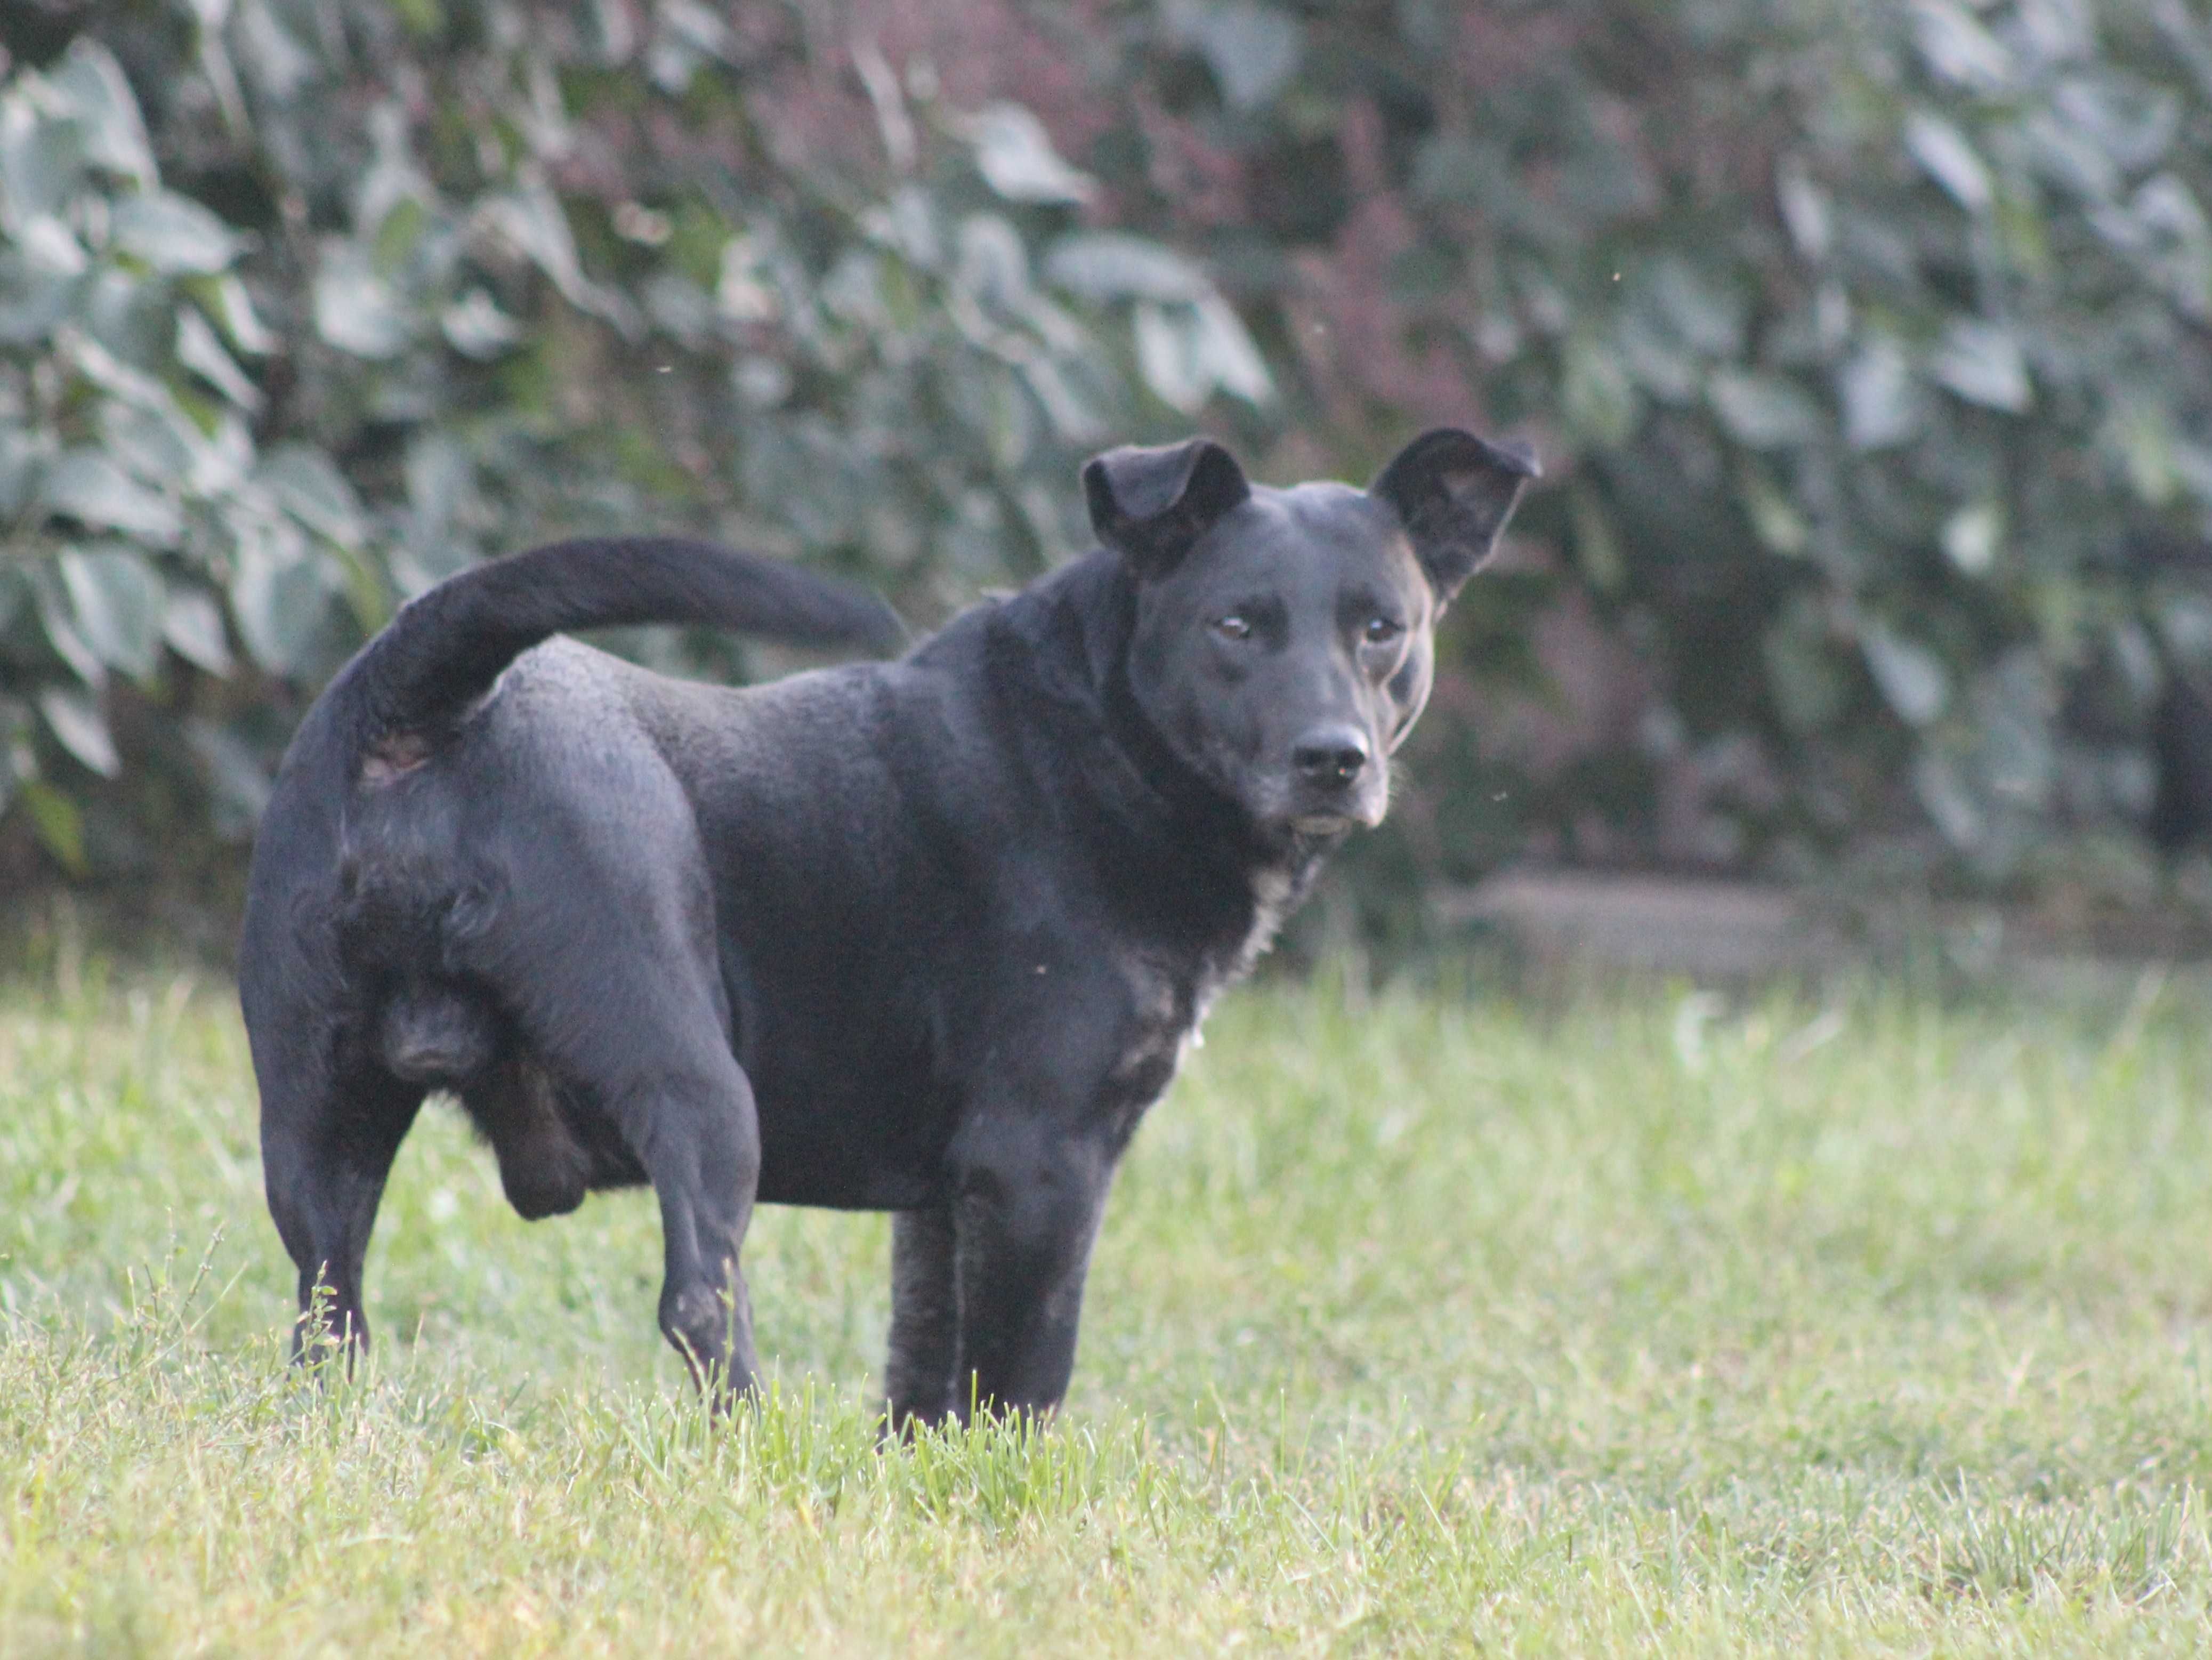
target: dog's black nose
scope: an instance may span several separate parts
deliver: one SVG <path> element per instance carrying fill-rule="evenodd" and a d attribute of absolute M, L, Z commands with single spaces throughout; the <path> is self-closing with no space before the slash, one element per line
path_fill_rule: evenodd
<path fill-rule="evenodd" d="M 1352 782 L 1368 763 L 1370 751 L 1367 738 L 1354 727 L 1335 723 L 1310 731 L 1293 748 L 1291 757 L 1293 768 L 1307 782 L 1340 787 Z"/>

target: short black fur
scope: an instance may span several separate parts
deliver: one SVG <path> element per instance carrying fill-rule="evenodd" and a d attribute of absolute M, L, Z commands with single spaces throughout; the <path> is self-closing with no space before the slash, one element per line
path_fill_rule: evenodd
<path fill-rule="evenodd" d="M 258 1079 L 268 1198 L 309 1309 L 319 1298 L 341 1339 L 365 1343 L 361 1264 L 390 1162 L 427 1092 L 454 1092 L 494 1149 L 510 1202 L 531 1219 L 573 1210 L 592 1189 L 650 1183 L 665 1228 L 661 1327 L 709 1388 L 748 1389 L 757 1367 L 738 1250 L 757 1201 L 896 1211 L 888 1406 L 894 1424 L 1055 1406 L 1069 1380 L 1086 1264 L 1115 1163 L 1215 994 L 1247 970 L 1342 836 L 1386 810 L 1388 758 L 1428 695 L 1436 617 L 1503 526 L 1533 462 L 1460 434 L 1428 434 L 1365 492 L 1331 484 L 1255 489 L 1218 445 L 1110 452 L 1084 478 L 1103 548 L 1006 600 L 973 609 L 898 661 L 823 670 L 743 691 L 666 680 L 550 634 L 647 619 L 705 623 L 817 642 L 884 642 L 890 625 L 878 603 L 773 562 L 666 539 L 564 544 L 468 571 L 411 605 L 337 678 L 304 722 L 280 775 L 254 855 L 240 982 Z"/>

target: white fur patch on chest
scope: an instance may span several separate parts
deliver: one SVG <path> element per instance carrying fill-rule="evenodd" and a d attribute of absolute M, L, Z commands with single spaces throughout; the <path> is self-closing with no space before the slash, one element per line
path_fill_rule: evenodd
<path fill-rule="evenodd" d="M 1202 1024 L 1220 992 L 1246 976 L 1271 945 L 1297 899 L 1297 885 L 1288 874 L 1268 869 L 1254 878 L 1254 920 L 1246 937 L 1222 958 L 1178 975 L 1152 958 L 1133 958 L 1124 969 L 1130 1017 L 1126 1042 L 1107 1079 L 1109 1094 L 1135 1116 L 1164 1094 L 1189 1050 L 1203 1046 Z"/>
<path fill-rule="evenodd" d="M 1222 981 L 1224 984 L 1243 978 L 1273 945 L 1297 898 L 1297 885 L 1290 873 L 1269 867 L 1260 872 L 1253 879 L 1254 920 L 1252 927 Z"/>

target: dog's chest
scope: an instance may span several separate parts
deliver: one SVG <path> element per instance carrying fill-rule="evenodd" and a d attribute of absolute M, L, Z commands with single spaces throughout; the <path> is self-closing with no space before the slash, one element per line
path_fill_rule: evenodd
<path fill-rule="evenodd" d="M 1190 1050 L 1203 1046 L 1202 1022 L 1219 993 L 1245 976 L 1270 945 L 1295 897 L 1292 882 L 1268 879 L 1255 882 L 1249 920 L 1209 950 L 1172 960 L 1163 955 L 1134 952 L 1122 961 L 1121 973 L 1127 1010 L 1117 1054 L 1105 1079 L 1103 1107 L 1116 1124 L 1118 1138 L 1126 1140 L 1141 1115 L 1164 1093 Z"/>
<path fill-rule="evenodd" d="M 1136 958 L 1123 964 L 1127 1014 L 1119 1025 L 1117 1049 L 1103 1081 L 1102 1106 L 1115 1141 L 1125 1140 L 1142 1113 L 1164 1093 L 1179 1067 L 1186 1050 L 1196 1039 L 1203 1012 L 1194 974 L 1155 961 Z"/>

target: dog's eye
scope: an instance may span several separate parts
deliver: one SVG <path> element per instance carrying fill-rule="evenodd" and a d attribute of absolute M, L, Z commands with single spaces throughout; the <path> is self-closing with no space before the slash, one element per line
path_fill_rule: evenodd
<path fill-rule="evenodd" d="M 1252 627 L 1249 620 L 1241 614 L 1232 613 L 1213 619 L 1208 626 L 1219 636 L 1229 641 L 1240 642 L 1249 638 L 1252 632 Z"/>
<path fill-rule="evenodd" d="M 1388 644 L 1396 640 L 1406 632 L 1404 624 L 1380 616 L 1370 618 L 1364 627 L 1364 638 L 1367 643 L 1377 645 Z"/>

